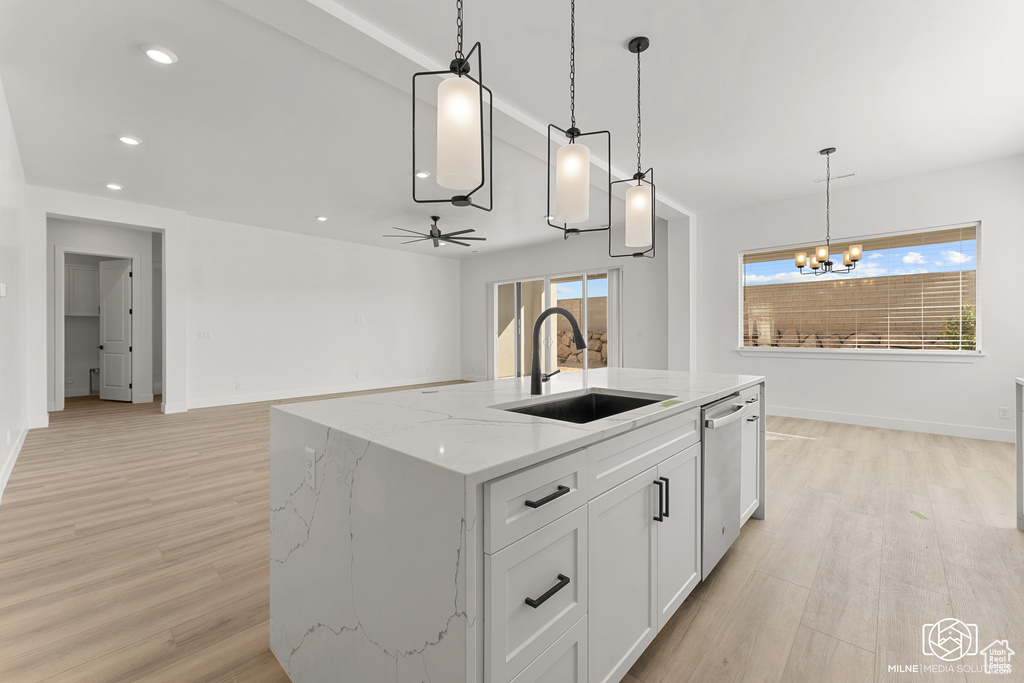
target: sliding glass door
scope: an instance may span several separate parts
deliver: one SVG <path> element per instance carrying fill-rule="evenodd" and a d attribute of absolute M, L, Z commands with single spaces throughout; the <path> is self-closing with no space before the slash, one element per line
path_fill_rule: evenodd
<path fill-rule="evenodd" d="M 586 368 L 596 369 L 620 364 L 621 352 L 618 346 L 619 269 L 605 271 L 577 273 L 495 284 L 493 351 L 494 365 L 491 376 L 498 378 L 520 377 L 530 374 L 533 350 L 533 326 L 542 311 L 549 307 L 558 306 L 569 310 L 577 320 L 585 334 L 588 349 L 577 349 L 573 341 L 570 323 L 562 316 L 551 316 L 545 322 L 541 334 L 541 363 L 543 372 L 551 372 L 556 368 L 566 373 Z"/>

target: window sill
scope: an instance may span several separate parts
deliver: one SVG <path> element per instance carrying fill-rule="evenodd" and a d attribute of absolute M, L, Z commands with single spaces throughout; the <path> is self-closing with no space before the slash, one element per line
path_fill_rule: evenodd
<path fill-rule="evenodd" d="M 939 363 L 973 363 L 987 355 L 981 352 L 935 351 L 896 350 L 877 351 L 867 350 L 763 347 L 741 347 L 734 350 L 742 356 L 810 359 L 878 360 L 884 361 L 930 362 Z"/>

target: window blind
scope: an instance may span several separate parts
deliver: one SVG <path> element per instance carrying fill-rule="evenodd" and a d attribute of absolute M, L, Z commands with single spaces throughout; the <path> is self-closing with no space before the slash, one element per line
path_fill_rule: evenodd
<path fill-rule="evenodd" d="M 833 244 L 831 260 L 841 265 L 843 251 L 851 244 L 863 244 L 863 258 L 850 274 L 804 275 L 795 268 L 793 257 L 796 251 L 811 252 L 818 243 L 743 254 L 742 346 L 884 350 L 890 349 L 975 351 L 977 322 L 977 224 L 847 241 Z"/>

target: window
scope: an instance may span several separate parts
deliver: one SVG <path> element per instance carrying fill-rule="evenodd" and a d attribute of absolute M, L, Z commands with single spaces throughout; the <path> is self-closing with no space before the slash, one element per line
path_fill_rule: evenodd
<path fill-rule="evenodd" d="M 570 325 L 563 316 L 551 316 L 546 320 L 542 336 L 541 366 L 543 372 L 552 372 L 555 368 L 566 373 L 586 368 L 595 369 L 619 364 L 618 333 L 617 324 L 619 269 L 580 273 L 495 284 L 495 333 L 492 337 L 495 378 L 521 377 L 530 373 L 533 350 L 533 326 L 540 313 L 552 306 L 564 307 L 572 313 L 585 333 L 588 347 L 585 351 L 578 350 L 573 343 Z"/>
<path fill-rule="evenodd" d="M 975 352 L 977 348 L 977 224 L 950 228 L 849 240 L 834 245 L 831 260 L 841 265 L 843 249 L 849 244 L 863 244 L 863 256 L 853 273 L 816 276 L 802 274 L 794 267 L 794 252 L 812 250 L 818 243 L 742 254 L 742 347 L 761 347 L 883 350 L 950 351 Z"/>

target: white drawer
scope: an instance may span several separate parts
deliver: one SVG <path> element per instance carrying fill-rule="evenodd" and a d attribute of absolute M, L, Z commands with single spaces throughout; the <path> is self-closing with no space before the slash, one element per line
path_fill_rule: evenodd
<path fill-rule="evenodd" d="M 484 552 L 490 554 L 498 551 L 587 502 L 587 456 L 585 450 L 580 450 L 485 484 L 485 508 L 487 512 L 487 523 L 485 527 Z"/>
<path fill-rule="evenodd" d="M 511 683 L 588 683 L 588 663 L 587 618 L 583 617 L 521 673 Z"/>
<path fill-rule="evenodd" d="M 755 385 L 739 392 L 739 397 L 742 402 L 752 405 L 759 403 L 760 399 L 761 385 Z"/>
<path fill-rule="evenodd" d="M 581 507 L 493 555 L 485 555 L 485 670 L 490 672 L 489 683 L 507 683 L 517 676 L 586 614 L 588 600 L 587 573 L 587 507 Z M 527 599 L 541 604 L 534 607 L 527 603 Z"/>
<path fill-rule="evenodd" d="M 682 414 L 670 417 L 596 444 L 588 448 L 589 496 L 593 498 L 640 473 L 693 444 L 700 442 L 699 407 Z"/>

